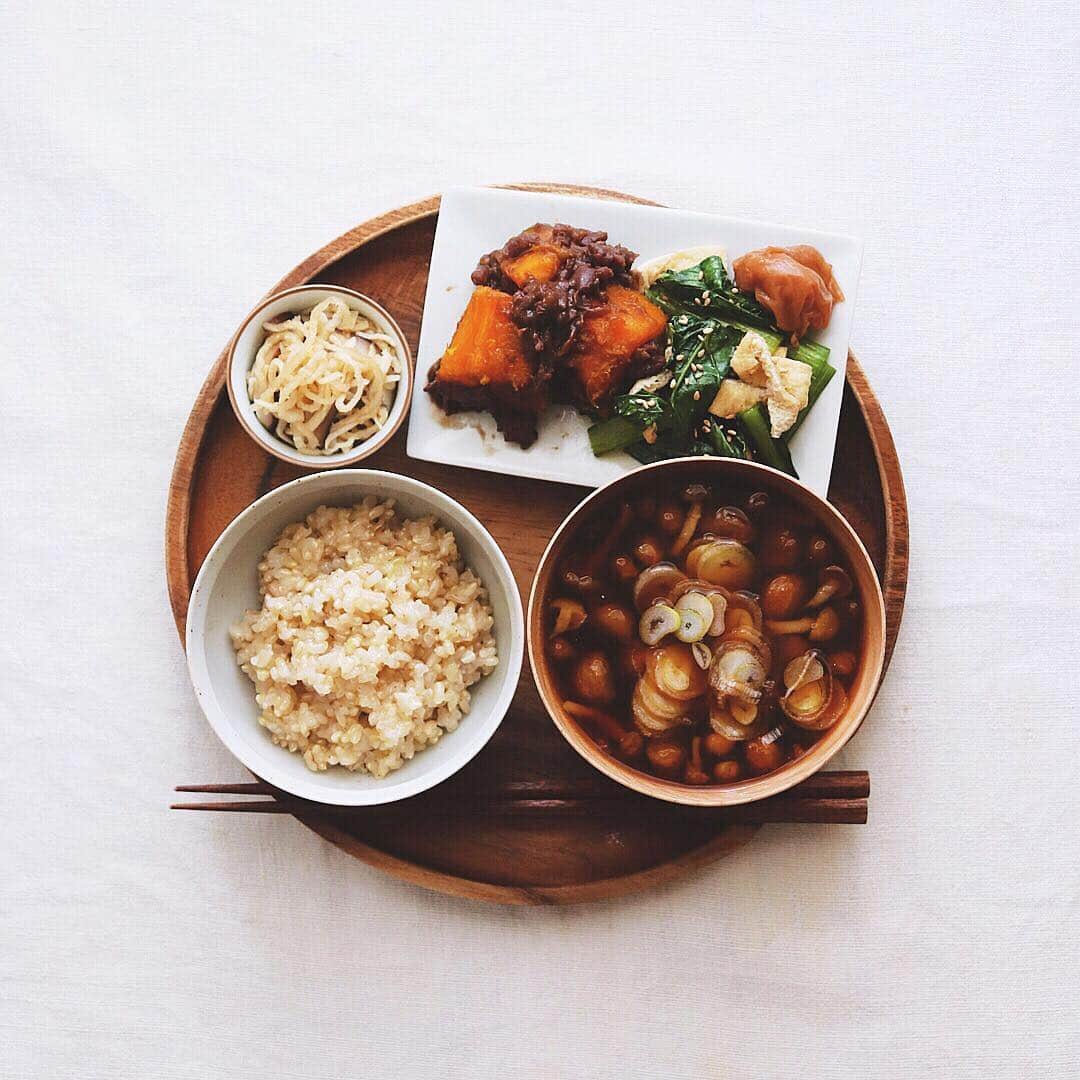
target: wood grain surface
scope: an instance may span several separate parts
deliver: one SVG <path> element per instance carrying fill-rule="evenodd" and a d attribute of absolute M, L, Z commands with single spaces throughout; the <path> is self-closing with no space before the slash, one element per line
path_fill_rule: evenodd
<path fill-rule="evenodd" d="M 437 815 L 420 829 L 414 818 L 380 819 L 358 808 L 348 815 L 290 802 L 292 813 L 311 829 L 358 859 L 414 884 L 473 899 L 518 904 L 570 903 L 615 896 L 663 882 L 725 855 L 751 839 L 759 826 L 631 815 L 624 821 L 557 816 L 514 819 L 487 816 Z M 218 358 L 198 396 L 182 436 L 170 485 L 166 523 L 166 566 L 171 607 L 182 640 L 191 585 L 205 555 L 227 523 L 255 499 L 301 472 L 269 456 L 244 433 L 232 414 L 224 388 L 225 350 Z M 857 530 L 873 560 L 884 589 L 887 623 L 886 664 L 900 628 L 907 579 L 908 537 L 906 501 L 900 467 L 885 417 L 854 355 L 850 355 L 829 498 Z M 290 272 L 271 291 L 311 281 L 343 285 L 372 296 L 393 314 L 416 352 L 439 199 L 434 197 L 375 218 L 336 239 Z M 442 489 L 479 517 L 502 547 L 514 571 L 521 595 L 527 597 L 537 562 L 554 529 L 586 492 L 581 488 L 448 467 L 406 458 L 404 429 L 363 465 L 406 473 Z M 518 781 L 590 779 L 590 768 L 563 740 L 544 710 L 526 665 L 511 710 L 494 738 L 457 778 L 465 790 Z M 510 186 L 646 203 L 641 199 L 613 192 L 565 185 Z M 888 722 L 872 712 L 865 723 Z"/>

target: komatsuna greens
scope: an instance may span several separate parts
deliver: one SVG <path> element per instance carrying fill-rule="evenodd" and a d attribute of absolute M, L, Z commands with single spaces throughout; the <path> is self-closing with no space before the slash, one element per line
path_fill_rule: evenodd
<path fill-rule="evenodd" d="M 646 380 L 650 388 L 616 398 L 612 416 L 592 426 L 589 435 L 594 454 L 625 450 L 643 464 L 685 454 L 750 458 L 796 475 L 787 444 L 835 372 L 829 362 L 829 349 L 815 342 L 802 341 L 787 354 L 811 366 L 812 372 L 807 405 L 781 439 L 772 438 L 766 409 L 759 404 L 732 419 L 720 421 L 707 411 L 730 367 L 732 354 L 747 331 L 755 331 L 775 350 L 785 341 L 768 311 L 748 295 L 738 291 L 720 256 L 710 256 L 695 266 L 662 274 L 645 294 L 669 316 L 663 377 Z"/>

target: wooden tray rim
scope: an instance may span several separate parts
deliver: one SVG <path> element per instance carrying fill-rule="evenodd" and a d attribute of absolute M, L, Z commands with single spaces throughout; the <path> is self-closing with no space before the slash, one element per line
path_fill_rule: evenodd
<path fill-rule="evenodd" d="M 291 807 L 292 815 L 314 832 L 361 861 L 409 883 L 462 898 L 517 905 L 569 904 L 616 897 L 663 883 L 716 860 L 748 842 L 760 826 L 731 826 L 704 844 L 663 863 L 625 875 L 580 884 L 546 887 L 501 885 L 462 877 L 419 865 L 366 844 L 316 813 Z M 854 353 L 849 350 L 846 378 L 870 432 L 883 498 L 886 544 L 882 585 L 887 613 L 886 671 L 902 620 L 908 573 L 908 515 L 904 483 L 892 435 L 882 409 Z M 182 646 L 192 578 L 188 555 L 191 497 L 197 465 L 212 413 L 223 391 L 231 338 L 213 365 L 198 394 L 182 432 L 169 485 L 165 525 L 165 565 L 170 605 Z M 436 195 L 376 216 L 343 234 L 300 263 L 272 287 L 259 302 L 277 291 L 307 282 L 350 253 L 388 233 L 438 213 L 441 197 Z M 645 205 L 660 205 L 650 200 L 608 189 L 566 184 L 524 183 L 495 186 L 513 189 L 611 199 Z"/>

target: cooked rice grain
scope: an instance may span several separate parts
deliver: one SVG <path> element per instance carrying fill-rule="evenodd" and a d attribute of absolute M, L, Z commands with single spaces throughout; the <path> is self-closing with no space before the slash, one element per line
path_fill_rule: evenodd
<path fill-rule="evenodd" d="M 383 777 L 455 727 L 471 705 L 469 688 L 498 665 L 492 613 L 482 581 L 461 560 L 454 535 L 431 518 L 401 519 L 392 504 L 369 497 L 350 509 L 321 506 L 303 522 L 288 526 L 258 565 L 261 608 L 247 613 L 229 629 L 240 666 L 255 684 L 261 723 L 277 745 L 302 754 L 310 770 L 322 770 L 333 764 Z"/>

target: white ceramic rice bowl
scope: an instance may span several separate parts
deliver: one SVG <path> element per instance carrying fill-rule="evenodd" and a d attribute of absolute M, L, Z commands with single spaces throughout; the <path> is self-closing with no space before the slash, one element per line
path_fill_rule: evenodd
<path fill-rule="evenodd" d="M 188 608 L 185 639 L 190 676 L 199 704 L 216 733 L 239 760 L 261 779 L 293 795 L 323 803 L 339 805 L 374 805 L 400 800 L 427 790 L 457 772 L 481 750 L 501 723 L 515 692 L 523 660 L 524 626 L 520 596 L 507 560 L 486 528 L 459 503 L 428 485 L 402 475 L 370 470 L 334 470 L 301 477 L 261 497 L 233 520 L 211 549 L 196 578 Z M 472 687 L 472 706 L 460 725 L 383 779 L 335 766 L 321 772 L 309 771 L 301 755 L 276 746 L 259 722 L 254 685 L 237 663 L 228 629 L 247 609 L 259 607 L 257 564 L 287 525 L 302 520 L 320 505 L 351 506 L 369 495 L 394 501 L 403 517 L 433 516 L 454 532 L 462 556 L 487 586 L 499 656 L 498 668 Z"/>

